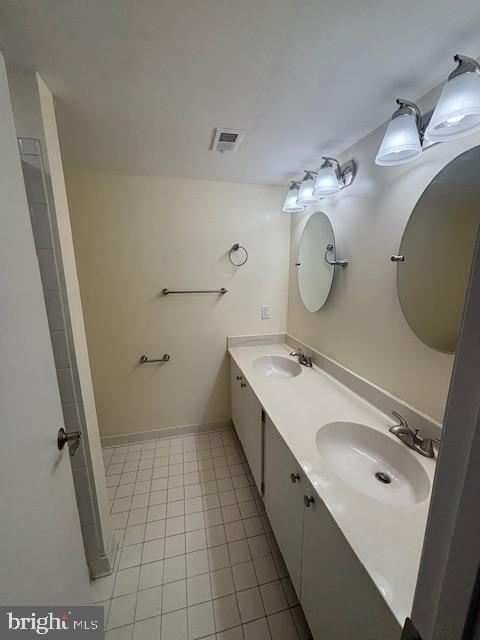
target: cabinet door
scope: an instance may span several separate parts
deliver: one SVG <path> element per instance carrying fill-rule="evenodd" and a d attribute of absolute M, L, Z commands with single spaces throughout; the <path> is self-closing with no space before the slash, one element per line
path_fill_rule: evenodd
<path fill-rule="evenodd" d="M 244 423 L 243 412 L 243 396 L 241 384 L 243 381 L 243 377 L 239 368 L 231 358 L 230 362 L 231 368 L 231 402 L 232 420 L 236 431 L 242 445 L 243 446 L 244 439 L 243 428 Z"/>
<path fill-rule="evenodd" d="M 264 498 L 265 508 L 297 594 L 300 595 L 302 542 L 304 509 L 303 501 L 304 489 L 303 473 L 298 463 L 288 448 L 268 416 L 266 416 L 265 425 L 264 450 L 264 485 L 265 489 Z"/>
<path fill-rule="evenodd" d="M 244 439 L 242 443 L 254 480 L 260 493 L 262 492 L 263 433 L 262 416 L 262 407 L 249 384 L 243 381 L 245 386 L 241 387 L 242 393 L 241 399 L 242 403 L 243 429 L 243 435 Z"/>
<path fill-rule="evenodd" d="M 314 639 L 333 638 L 341 640 L 398 640 L 402 631 L 383 598 L 364 569 L 325 506 L 306 480 L 306 495 L 314 497 L 314 502 L 304 509 L 303 548 L 302 573 L 300 598 L 303 609 L 313 635 Z"/>
<path fill-rule="evenodd" d="M 262 407 L 250 386 L 246 381 L 241 371 L 235 362 L 231 359 L 231 396 L 232 418 L 236 431 L 243 448 L 254 479 L 258 489 L 261 493 L 262 477 L 263 442 L 262 423 Z"/>

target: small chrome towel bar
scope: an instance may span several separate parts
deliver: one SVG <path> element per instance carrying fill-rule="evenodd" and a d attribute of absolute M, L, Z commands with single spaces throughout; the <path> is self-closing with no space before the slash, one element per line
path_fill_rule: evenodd
<path fill-rule="evenodd" d="M 142 355 L 139 360 L 139 363 L 142 364 L 156 362 L 166 362 L 170 361 L 171 356 L 167 353 L 166 353 L 161 357 L 163 358 L 155 359 L 149 359 L 147 355 Z"/>
<path fill-rule="evenodd" d="M 218 290 L 170 290 L 167 288 L 162 289 L 162 295 L 177 294 L 218 294 L 223 295 L 229 291 L 223 287 Z"/>

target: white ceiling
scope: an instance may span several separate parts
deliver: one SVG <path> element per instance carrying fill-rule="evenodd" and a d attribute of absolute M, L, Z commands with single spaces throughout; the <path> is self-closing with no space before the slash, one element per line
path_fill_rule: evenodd
<path fill-rule="evenodd" d="M 187 177 L 283 185 L 305 167 L 317 167 L 321 154 L 336 155 L 391 116 L 397 95 L 415 100 L 443 80 L 453 67 L 452 55 L 458 51 L 476 57 L 480 52 L 480 3 L 476 0 L 292 0 L 0 0 L 0 48 L 9 60 L 38 70 L 57 97 L 58 118 L 66 166 L 106 172 Z M 208 151 L 215 126 L 247 129 L 247 133 L 237 154 L 219 154 Z"/>

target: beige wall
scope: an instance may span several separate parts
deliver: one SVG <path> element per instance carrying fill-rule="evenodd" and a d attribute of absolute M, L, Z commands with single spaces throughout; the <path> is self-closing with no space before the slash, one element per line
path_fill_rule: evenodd
<path fill-rule="evenodd" d="M 72 172 L 67 174 L 67 189 L 101 435 L 105 436 L 181 425 L 206 423 L 230 418 L 228 363 L 226 355 L 226 336 L 238 334 L 280 332 L 286 329 L 290 219 L 280 211 L 285 190 L 275 187 L 176 179 L 106 175 Z M 180 289 L 218 288 L 222 286 L 230 290 L 224 297 L 206 295 L 160 296 L 161 288 Z M 247 246 L 250 256 L 246 266 L 236 269 L 227 260 L 226 253 L 235 241 Z M 137 362 L 141 353 L 157 358 L 165 352 L 171 353 L 171 363 L 139 366 Z M 261 321 L 260 304 L 271 304 L 271 319 Z"/>
<path fill-rule="evenodd" d="M 425 152 L 420 159 L 402 167 L 379 167 L 373 162 L 386 127 L 382 126 L 362 140 L 342 156 L 343 160 L 354 157 L 358 164 L 358 172 L 354 184 L 336 197 L 309 208 L 305 213 L 292 215 L 288 328 L 289 333 L 434 418 L 442 420 L 454 356 L 439 353 L 424 345 L 411 331 L 401 311 L 396 288 L 396 265 L 390 261 L 390 256 L 398 252 L 404 228 L 419 197 L 432 178 L 455 156 L 480 142 L 480 135 L 476 134 L 464 139 L 433 147 Z M 302 230 L 310 214 L 321 209 L 331 218 L 337 244 L 337 253 L 340 258 L 348 257 L 350 262 L 346 270 L 338 270 L 330 296 L 324 308 L 313 314 L 304 308 L 299 295 L 295 262 Z M 426 103 L 432 104 L 433 95 Z"/>

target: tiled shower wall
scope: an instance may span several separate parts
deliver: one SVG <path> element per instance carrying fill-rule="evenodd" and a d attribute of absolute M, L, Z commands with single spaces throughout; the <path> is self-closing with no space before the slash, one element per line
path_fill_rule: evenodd
<path fill-rule="evenodd" d="M 20 154 L 26 189 L 34 239 L 39 265 L 47 312 L 50 333 L 66 431 L 80 430 L 82 434 L 81 442 L 75 456 L 71 458 L 73 476 L 84 544 L 87 561 L 90 565 L 100 558 L 102 551 L 98 526 L 98 518 L 90 474 L 87 435 L 72 339 L 70 331 L 70 322 L 55 220 L 50 208 L 48 200 L 45 175 L 41 149 L 39 141 L 31 138 L 18 138 Z M 52 424 L 52 429 L 58 428 Z"/>

